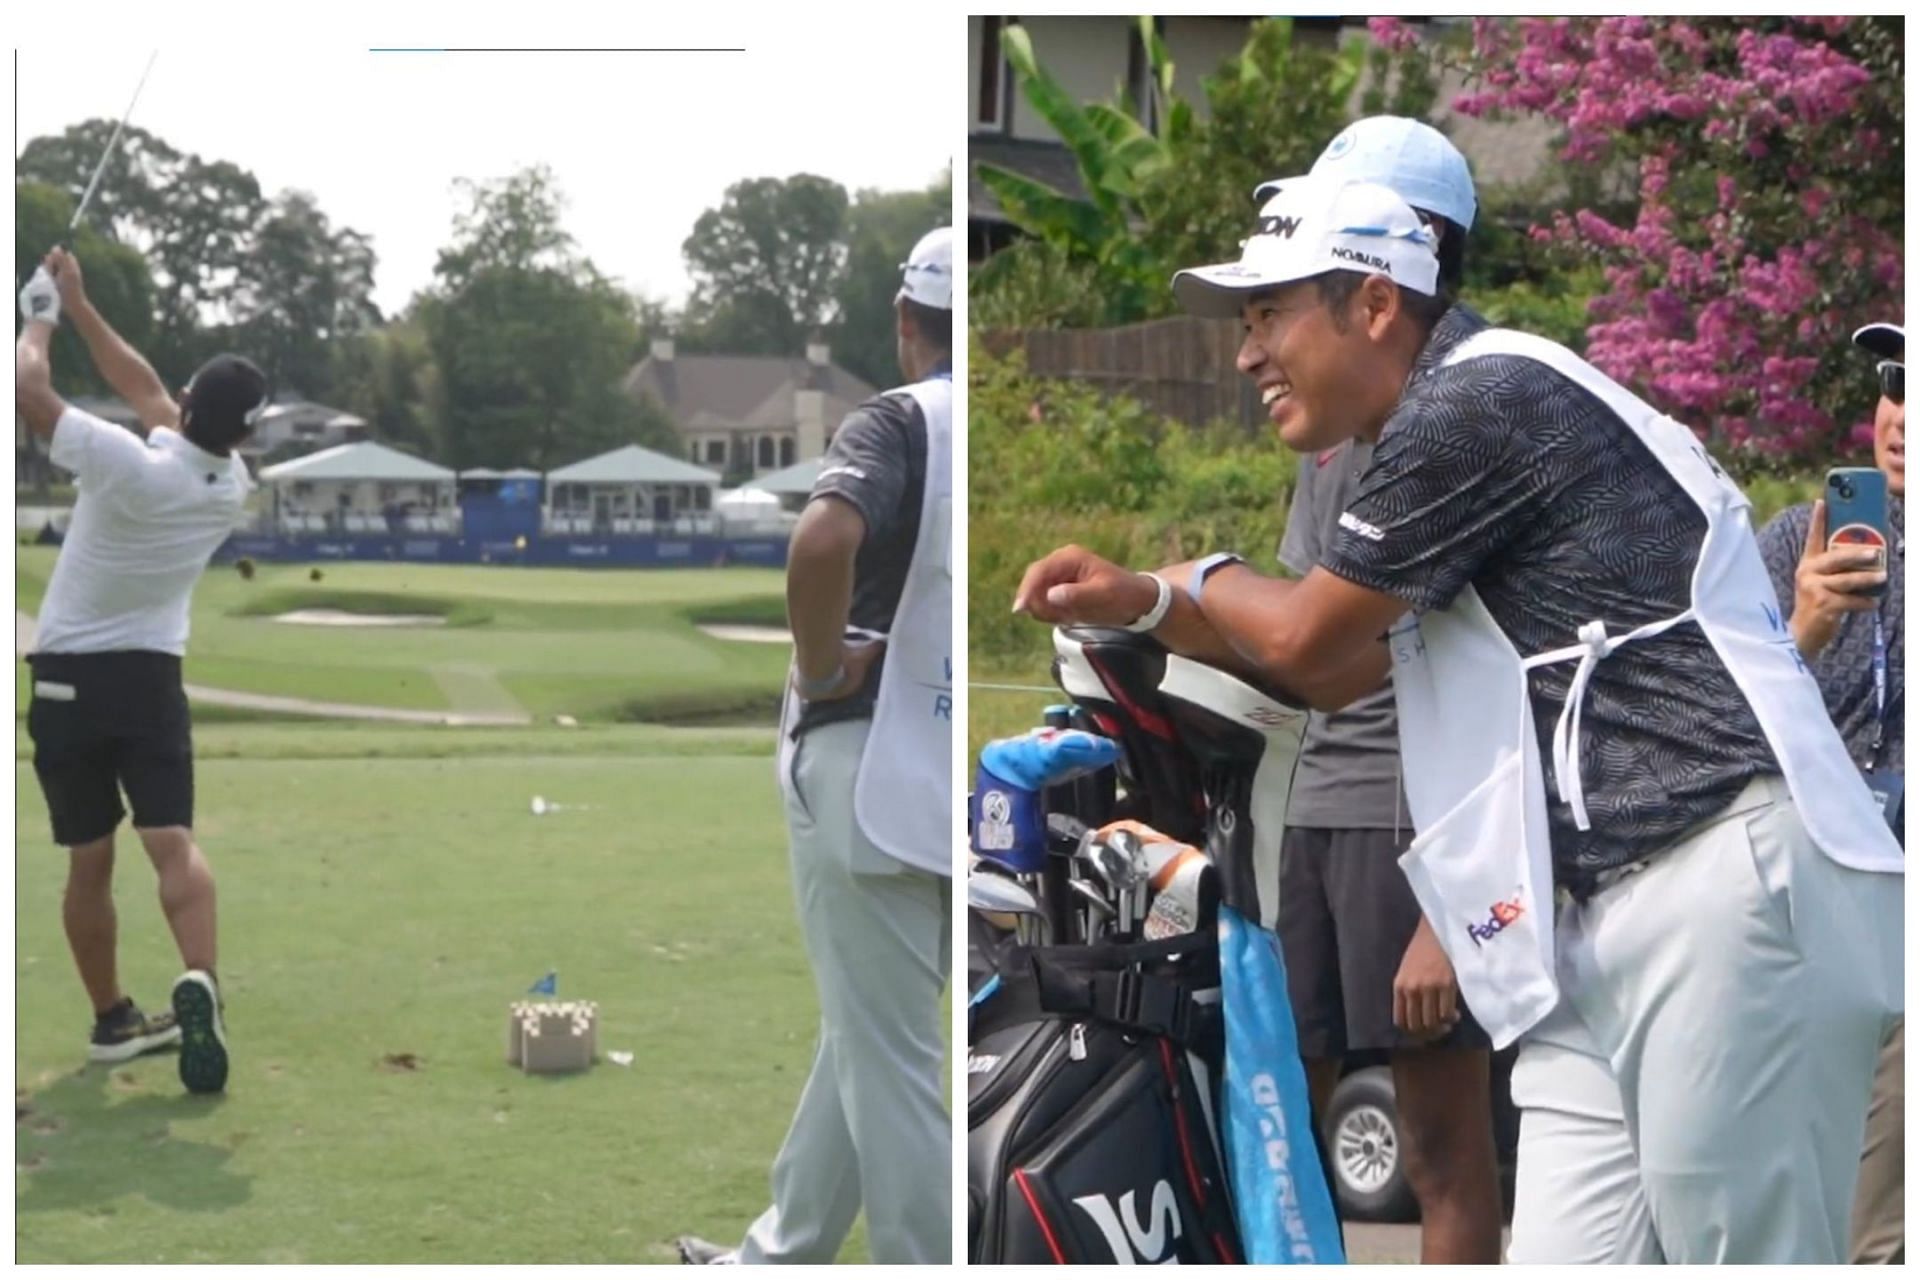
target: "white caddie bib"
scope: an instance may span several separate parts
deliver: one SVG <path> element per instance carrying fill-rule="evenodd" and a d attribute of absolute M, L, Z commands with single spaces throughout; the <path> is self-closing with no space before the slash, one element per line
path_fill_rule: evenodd
<path fill-rule="evenodd" d="M 1453 965 L 1463 998 L 1500 1049 L 1542 1019 L 1558 1000 L 1553 934 L 1553 883 L 1544 776 L 1528 695 L 1528 671 L 1560 662 L 1579 661 L 1552 743 L 1557 791 L 1583 830 L 1588 821 L 1578 764 L 1583 697 L 1595 666 L 1621 647 L 1689 621 L 1698 623 L 1756 714 L 1811 838 L 1830 859 L 1857 870 L 1903 874 L 1903 855 L 1834 726 L 1787 627 L 1752 533 L 1748 501 L 1685 426 L 1658 412 L 1558 344 L 1509 330 L 1485 330 L 1459 345 L 1445 363 L 1503 353 L 1544 363 L 1596 396 L 1638 436 L 1707 517 L 1687 611 L 1615 637 L 1597 620 L 1580 627 L 1578 644 L 1528 657 L 1520 655 L 1470 586 L 1450 606 L 1399 624 L 1389 636 L 1408 804 L 1418 834 L 1400 864 Z M 1901 974 L 1882 975 L 1900 1008 Z"/>
<path fill-rule="evenodd" d="M 951 377 L 942 375 L 903 389 L 920 404 L 927 430 L 926 475 L 918 539 L 889 638 L 873 724 L 856 783 L 855 812 L 862 831 L 881 849 L 910 865 L 945 876 L 953 875 L 954 851 L 952 744 L 952 510 Z"/>
<path fill-rule="evenodd" d="M 927 432 L 926 472 L 918 537 L 887 644 L 873 719 L 856 780 L 854 814 L 863 834 L 883 851 L 910 866 L 951 878 L 954 860 L 952 745 L 952 382 L 943 375 L 895 390 L 911 396 L 922 410 Z M 779 768 L 783 788 L 791 776 L 793 748 L 788 729 L 800 711 L 790 686 L 783 711 Z"/>

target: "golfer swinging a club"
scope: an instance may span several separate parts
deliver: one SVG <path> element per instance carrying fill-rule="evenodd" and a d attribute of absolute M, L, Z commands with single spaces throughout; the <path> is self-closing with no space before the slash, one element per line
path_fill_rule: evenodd
<path fill-rule="evenodd" d="M 924 236 L 910 253 L 896 305 L 898 355 L 909 384 L 863 403 L 837 430 L 791 541 L 786 589 L 796 654 L 779 755 L 798 913 L 821 1007 L 820 1043 L 795 1116 L 772 1171 L 773 1201 L 734 1251 L 688 1236 L 678 1244 L 685 1263 L 831 1263 L 862 1209 L 875 1263 L 947 1263 L 950 1256 L 950 1136 L 941 1085 L 943 1046 L 940 999 L 948 973 L 953 832 L 951 802 L 951 423 L 952 233 L 943 227 Z"/>
<path fill-rule="evenodd" d="M 223 1090 L 229 1069 L 216 974 L 215 883 L 193 835 L 193 767 L 189 711 L 181 674 L 192 588 L 241 515 L 252 482 L 234 447 L 247 437 L 268 399 L 267 380 L 259 368 L 239 356 L 219 355 L 200 367 L 177 403 L 148 362 L 111 328 L 88 301 L 80 265 L 69 252 L 56 248 L 20 293 L 24 327 L 16 346 L 16 411 L 35 435 L 47 441 L 52 462 L 75 475 L 80 493 L 37 620 L 28 721 L 38 779 L 50 813 L 54 840 L 71 853 L 63 916 L 71 951 L 96 1015 L 89 1059 L 114 1063 L 179 1042 L 181 1082 L 196 1094 Z M 116 966 L 116 922 L 111 882 L 123 793 L 136 831 L 157 873 L 160 901 L 186 970 L 172 987 L 172 1015 L 146 1016 L 121 989 Z M 148 428 L 146 438 L 66 404 L 50 385 L 49 344 L 63 312 L 80 334 L 98 371 Z"/>

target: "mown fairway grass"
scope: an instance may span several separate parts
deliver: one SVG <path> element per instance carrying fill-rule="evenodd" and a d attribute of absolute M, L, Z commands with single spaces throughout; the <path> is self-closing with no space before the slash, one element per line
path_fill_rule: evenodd
<path fill-rule="evenodd" d="M 222 961 L 235 1070 L 221 1099 L 184 1097 L 170 1056 L 110 1068 L 83 1066 L 88 1012 L 58 921 L 65 858 L 52 847 L 24 728 L 28 669 L 16 662 L 16 1257 L 20 1262 L 673 1263 L 670 1237 L 685 1231 L 734 1240 L 767 1202 L 767 1174 L 812 1058 L 818 1012 L 793 912 L 770 729 L 786 647 L 717 641 L 697 631 L 695 620 L 779 621 L 780 575 L 749 570 L 641 572 L 332 564 L 312 583 L 305 567 L 263 566 L 253 583 L 215 567 L 196 593 L 188 680 L 213 687 L 389 706 L 480 710 L 457 699 L 506 697 L 537 719 L 525 729 L 457 729 L 297 719 L 204 705 L 195 709 L 199 833 L 219 879 Z M 632 1052 L 631 1068 L 604 1061 L 576 1078 L 527 1078 L 504 1064 L 506 1006 L 552 968 L 562 996 L 600 1002 L 600 1049 Z M 117 875 L 123 985 L 149 1008 L 161 1008 L 178 966 L 139 846 L 123 828 Z M 439 613 L 442 628 L 338 630 L 274 623 L 268 615 L 298 606 Z M 53 559 L 45 548 L 20 549 L 16 607 L 35 612 Z M 623 721 L 649 718 L 735 720 L 740 727 L 672 728 Z M 536 793 L 564 807 L 541 819 L 528 812 Z M 859 1229 L 841 1260 L 865 1260 Z"/>
<path fill-rule="evenodd" d="M 309 565 L 261 565 L 250 582 L 229 565 L 211 568 L 195 592 L 187 680 L 214 688 L 410 709 L 469 711 L 521 710 L 539 718 L 565 713 L 584 720 L 745 721 L 772 723 L 789 651 L 784 645 L 715 640 L 695 625 L 704 620 L 783 622 L 781 575 L 774 570 L 582 570 L 370 563 L 327 563 L 313 582 Z M 446 625 L 381 628 L 304 626 L 275 621 L 273 615 L 300 608 L 437 615 Z M 54 548 L 21 547 L 16 574 L 16 607 L 34 613 L 52 569 Z"/>
<path fill-rule="evenodd" d="M 305 723 L 203 723 L 198 732 L 200 834 L 219 878 L 222 957 L 234 1067 L 228 1095 L 210 1100 L 184 1097 L 170 1056 L 84 1069 L 87 1009 L 58 924 L 64 858 L 53 847 L 18 726 L 16 1258 L 23 1262 L 672 1262 L 668 1239 L 684 1230 L 732 1240 L 765 1204 L 768 1172 L 810 1061 L 818 1011 L 794 921 L 768 730 L 584 726 L 580 729 L 462 730 Z M 634 1053 L 628 1069 L 604 1061 L 576 1078 L 527 1078 L 504 1064 L 505 1008 L 551 967 L 563 996 L 600 1002 L 600 1048 Z M 163 1005 L 177 965 L 138 845 L 125 837 L 118 866 L 122 981 L 149 1009 Z M 537 820 L 528 811 L 534 793 L 569 807 Z M 858 1237 L 843 1257 L 865 1257 Z"/>

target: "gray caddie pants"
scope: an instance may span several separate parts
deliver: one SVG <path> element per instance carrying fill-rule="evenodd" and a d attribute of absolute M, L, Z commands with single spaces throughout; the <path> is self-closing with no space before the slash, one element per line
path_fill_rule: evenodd
<path fill-rule="evenodd" d="M 820 1043 L 794 1119 L 772 1169 L 773 1203 L 751 1227 L 740 1249 L 739 1263 L 825 1264 L 833 1262 L 859 1211 L 865 1210 L 872 1262 L 945 1264 L 951 1259 L 951 1129 L 941 1086 L 945 1041 L 940 1002 L 950 963 L 950 879 L 906 866 L 868 842 L 854 820 L 854 782 L 871 724 L 852 720 L 820 727 L 804 734 L 784 785 L 796 903 L 821 1009 Z M 901 797 L 901 803 L 951 803 L 943 797 Z"/>
<path fill-rule="evenodd" d="M 1555 919 L 1561 1002 L 1522 1042 L 1511 1085 L 1522 1119 L 1510 1262 L 1843 1263 L 1876 1060 L 1901 1000 L 1902 875 L 1857 872 L 1835 864 L 1812 844 L 1781 778 L 1756 778 L 1724 814 L 1702 825 L 1647 866 L 1582 903 L 1564 903 Z"/>

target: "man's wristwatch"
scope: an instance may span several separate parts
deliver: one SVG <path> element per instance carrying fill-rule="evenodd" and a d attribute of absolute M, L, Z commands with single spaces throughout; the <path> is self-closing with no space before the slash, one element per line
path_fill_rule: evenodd
<path fill-rule="evenodd" d="M 1171 606 L 1173 589 L 1167 581 L 1154 574 L 1146 574 L 1156 585 L 1158 592 L 1155 604 L 1145 613 L 1131 623 L 1123 625 L 1122 629 L 1134 633 L 1148 633 L 1162 623 Z"/>
<path fill-rule="evenodd" d="M 1234 552 L 1222 552 L 1209 555 L 1197 562 L 1192 569 L 1187 589 L 1190 596 L 1198 603 L 1207 580 L 1212 574 L 1229 565 L 1246 563 L 1245 558 Z"/>

